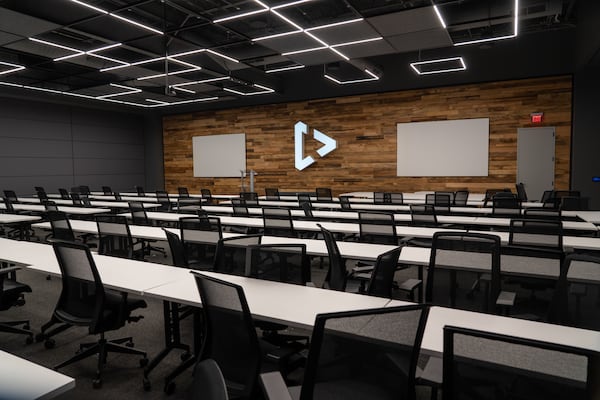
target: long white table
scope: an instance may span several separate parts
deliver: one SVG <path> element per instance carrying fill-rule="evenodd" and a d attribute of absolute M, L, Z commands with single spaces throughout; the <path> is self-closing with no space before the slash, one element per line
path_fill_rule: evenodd
<path fill-rule="evenodd" d="M 125 201 L 115 201 L 91 200 L 90 203 L 91 207 L 104 208 L 118 208 L 129 209 L 129 203 Z M 19 197 L 19 201 L 23 203 L 40 204 L 40 199 L 33 197 Z M 73 201 L 65 199 L 52 199 L 51 201 L 58 205 L 62 205 L 66 206 L 73 205 Z M 148 209 L 156 208 L 161 206 L 159 203 L 154 202 L 150 203 L 143 203 L 144 208 L 150 208 Z"/>
<path fill-rule="evenodd" d="M 75 379 L 50 369 L 11 354 L 4 351 L 0 351 L 0 398 L 5 399 L 51 399 L 72 389 L 75 387 Z"/>
<path fill-rule="evenodd" d="M 106 208 L 88 207 L 62 206 L 58 206 L 59 211 L 65 212 L 66 214 L 81 215 L 92 215 L 104 213 L 109 213 L 112 211 Z M 31 212 L 42 213 L 46 211 L 45 205 L 40 204 L 21 204 L 17 203 L 12 205 L 15 211 L 27 211 Z M 0 203 L 0 209 L 6 209 L 5 203 Z"/>

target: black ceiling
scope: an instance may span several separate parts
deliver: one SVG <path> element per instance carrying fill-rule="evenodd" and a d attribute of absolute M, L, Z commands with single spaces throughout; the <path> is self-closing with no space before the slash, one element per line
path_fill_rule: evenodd
<path fill-rule="evenodd" d="M 575 0 L 244 0 L 0 0 L 0 89 L 50 94 L 93 103 L 110 103 L 118 106 L 172 112 L 194 105 L 195 109 L 223 104 L 230 107 L 254 102 L 271 103 L 297 98 L 322 97 L 326 94 L 372 92 L 401 87 L 419 87 L 441 82 L 449 75 L 448 83 L 460 82 L 460 74 L 479 74 L 484 80 L 490 66 L 485 61 L 502 59 L 502 51 L 532 52 L 554 44 L 553 54 L 569 49 L 576 25 Z M 569 68 L 554 54 L 560 71 Z M 548 55 L 539 55 L 541 60 L 550 59 Z M 517 64 L 524 60 L 504 60 Z M 398 81 L 399 70 L 404 83 Z M 543 34 L 544 45 L 538 44 Z"/>

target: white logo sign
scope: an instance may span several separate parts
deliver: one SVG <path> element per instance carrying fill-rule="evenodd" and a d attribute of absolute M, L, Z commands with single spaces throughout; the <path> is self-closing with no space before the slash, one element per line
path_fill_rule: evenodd
<path fill-rule="evenodd" d="M 315 162 L 314 158 L 310 156 L 304 157 L 304 135 L 308 135 L 308 125 L 300 121 L 295 124 L 295 168 L 301 171 Z M 324 144 L 324 145 L 316 151 L 321 158 L 337 148 L 337 144 L 336 140 L 313 128 L 313 138 Z"/>

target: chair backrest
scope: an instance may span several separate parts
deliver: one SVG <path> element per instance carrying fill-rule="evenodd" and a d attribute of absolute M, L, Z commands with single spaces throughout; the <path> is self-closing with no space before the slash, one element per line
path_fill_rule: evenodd
<path fill-rule="evenodd" d="M 2 198 L 5 208 L 4 212 L 7 213 L 15 213 L 15 211 L 12 203 L 8 198 L 4 197 Z"/>
<path fill-rule="evenodd" d="M 266 200 L 273 200 L 277 201 L 280 200 L 280 194 L 278 188 L 265 188 L 265 192 Z"/>
<path fill-rule="evenodd" d="M 373 296 L 389 298 L 391 299 L 392 297 L 394 282 L 394 275 L 398 265 L 398 261 L 401 251 L 401 247 L 399 247 L 378 255 L 367 289 L 367 294 Z"/>
<path fill-rule="evenodd" d="M 329 268 L 324 282 L 327 284 L 327 288 L 340 291 L 345 291 L 347 280 L 347 273 L 345 263 L 337 244 L 334 234 L 319 224 L 318 225 L 321 230 L 327 248 L 329 261 Z"/>
<path fill-rule="evenodd" d="M 319 187 L 321 188 L 316 188 L 316 195 L 317 201 L 322 202 L 330 202 L 333 200 L 331 188 L 327 188 Z"/>
<path fill-rule="evenodd" d="M 495 303 L 501 289 L 500 262 L 501 244 L 499 236 L 486 234 L 454 232 L 436 232 L 433 237 L 426 283 L 425 299 L 427 303 L 481 311 L 495 311 Z M 477 299 L 471 300 L 467 298 L 466 291 L 471 288 L 458 285 L 459 274 L 472 276 L 473 281 L 482 271 L 491 275 L 490 285 L 481 302 Z M 459 288 L 465 292 L 459 292 Z"/>
<path fill-rule="evenodd" d="M 465 190 L 459 190 L 461 191 L 456 191 L 454 194 L 454 205 L 457 206 L 467 206 L 468 203 L 469 191 Z"/>
<path fill-rule="evenodd" d="M 305 285 L 311 281 L 311 272 L 310 261 L 306 253 L 306 244 L 257 244 L 249 247 L 249 276 L 260 279 L 268 280 L 292 284 Z"/>
<path fill-rule="evenodd" d="M 492 215 L 497 216 L 512 217 L 517 216 L 518 218 L 521 214 L 521 209 L 522 207 L 521 202 L 516 195 L 504 196 L 503 193 L 499 193 L 493 196 L 492 203 Z"/>
<path fill-rule="evenodd" d="M 245 200 L 240 198 L 241 199 L 231 199 L 233 211 L 233 216 L 240 217 L 248 217 L 249 213 L 247 205 Z"/>
<path fill-rule="evenodd" d="M 68 218 L 65 212 L 58 211 L 47 211 L 45 214 L 45 219 L 50 222 L 52 230 L 52 240 L 71 241 L 75 241 L 75 236 L 73 232 Z"/>
<path fill-rule="evenodd" d="M 46 193 L 45 189 L 43 188 L 45 187 L 38 186 L 34 186 L 34 190 L 37 192 L 42 192 Z"/>
<path fill-rule="evenodd" d="M 518 197 L 521 202 L 525 202 L 528 201 L 528 200 L 524 184 L 522 182 L 515 184 L 517 195 Z"/>
<path fill-rule="evenodd" d="M 305 217 L 310 218 L 314 218 L 314 216 L 312 210 L 312 206 L 310 202 L 303 201 L 299 203 L 299 204 L 304 213 Z"/>
<path fill-rule="evenodd" d="M 186 257 L 185 250 L 184 246 L 178 235 L 164 228 L 162 228 L 166 235 L 170 250 L 172 259 L 173 265 L 177 267 L 187 267 L 188 265 Z"/>
<path fill-rule="evenodd" d="M 169 196 L 169 195 L 166 191 L 162 190 L 156 190 L 156 198 L 161 207 L 157 208 L 162 211 L 170 211 L 171 209 L 171 202 Z"/>
<path fill-rule="evenodd" d="M 134 258 L 133 242 L 126 216 L 110 215 L 96 215 L 96 220 L 98 232 L 98 254 L 115 256 L 125 258 Z"/>
<path fill-rule="evenodd" d="M 443 374 L 443 400 L 454 399 L 473 398 L 473 394 L 482 399 L 529 399 L 533 400 L 552 399 L 597 399 L 600 394 L 596 386 L 597 354 L 588 350 L 562 345 L 464 328 L 444 326 Z"/>
<path fill-rule="evenodd" d="M 185 245 L 189 244 L 211 244 L 216 245 L 221 238 L 222 240 L 222 226 L 218 217 L 184 217 L 179 219 L 180 235 L 181 240 Z"/>
<path fill-rule="evenodd" d="M 562 252 L 563 248 L 563 234 L 562 223 L 560 220 L 538 219 L 511 219 L 509 229 L 509 245 L 514 246 L 523 246 L 540 247 L 550 249 L 554 249 Z"/>
<path fill-rule="evenodd" d="M 79 193 L 83 195 L 89 195 L 91 192 L 89 186 L 85 185 L 80 185 L 79 188 Z"/>
<path fill-rule="evenodd" d="M 202 208 L 202 200 L 199 198 L 180 196 L 177 200 L 177 213 L 195 213 Z"/>
<path fill-rule="evenodd" d="M 75 192 L 71 192 L 70 195 L 72 202 L 74 206 L 82 206 L 84 205 L 79 193 Z"/>
<path fill-rule="evenodd" d="M 61 199 L 66 200 L 70 200 L 69 192 L 64 188 L 58 188 Z"/>
<path fill-rule="evenodd" d="M 588 208 L 584 206 L 584 201 L 582 197 L 576 196 L 563 196 L 560 200 L 560 210 L 572 210 L 574 211 L 581 210 Z"/>
<path fill-rule="evenodd" d="M 110 186 L 102 186 L 101 188 L 103 192 L 104 195 L 112 195 L 112 190 Z"/>
<path fill-rule="evenodd" d="M 178 192 L 179 198 L 186 198 L 190 197 L 187 187 L 178 187 Z"/>
<path fill-rule="evenodd" d="M 140 201 L 128 201 L 129 207 L 132 218 L 131 219 L 133 224 L 138 225 L 150 225 L 147 215 L 146 211 L 142 202 Z"/>
<path fill-rule="evenodd" d="M 134 186 L 134 188 L 139 196 L 145 196 L 145 192 L 143 187 L 141 186 Z"/>
<path fill-rule="evenodd" d="M 305 193 L 298 193 L 297 195 L 298 203 L 300 204 L 304 202 L 312 203 L 311 197 L 309 194 Z"/>
<path fill-rule="evenodd" d="M 244 235 L 220 239 L 216 248 L 213 269 L 216 272 L 242 276 L 248 275 L 250 267 L 249 252 L 249 247 L 261 244 L 262 235 Z"/>
<path fill-rule="evenodd" d="M 210 189 L 203 188 L 200 190 L 202 197 L 208 205 L 213 204 L 213 200 L 212 196 L 211 191 Z"/>
<path fill-rule="evenodd" d="M 78 321 L 78 325 L 89 326 L 90 333 L 96 333 L 100 327 L 97 325 L 102 319 L 105 301 L 105 294 L 103 285 L 90 251 L 87 245 L 70 242 L 63 242 L 59 241 L 52 244 L 61 271 L 62 289 L 54 312 L 68 315 L 70 319 Z"/>
<path fill-rule="evenodd" d="M 503 189 L 487 189 L 484 198 L 484 202 L 483 206 L 486 207 L 490 205 L 494 196 L 499 193 L 511 193 L 510 189 L 505 188 Z"/>
<path fill-rule="evenodd" d="M 259 203 L 259 198 L 258 193 L 254 192 L 241 192 L 240 195 L 240 199 L 244 200 L 247 205 L 256 205 L 256 207 Z"/>
<path fill-rule="evenodd" d="M 434 193 L 436 196 L 436 203 L 441 203 L 435 205 L 450 205 L 454 204 L 454 197 L 455 193 L 451 191 L 437 191 Z M 448 196 L 449 203 L 446 202 L 446 198 L 443 196 Z"/>
<path fill-rule="evenodd" d="M 374 192 L 373 195 L 373 200 L 374 204 L 385 204 L 386 202 L 386 193 L 382 192 Z"/>
<path fill-rule="evenodd" d="M 352 206 L 351 205 L 350 200 L 348 196 L 341 196 L 339 197 L 340 205 L 342 210 L 351 210 Z"/>
<path fill-rule="evenodd" d="M 122 201 L 122 197 L 120 193 L 118 192 L 114 192 L 113 194 L 115 198 L 116 201 Z"/>
<path fill-rule="evenodd" d="M 11 190 L 4 190 L 4 197 L 13 203 L 18 203 L 18 196 L 17 196 L 15 191 Z"/>
<path fill-rule="evenodd" d="M 537 207 L 533 208 L 527 208 L 523 210 L 523 214 L 525 218 L 543 219 L 562 220 L 562 213 L 560 209 L 549 209 L 541 207 Z"/>
<path fill-rule="evenodd" d="M 213 358 L 219 366 L 227 384 L 228 392 L 234 397 L 250 398 L 256 388 L 261 365 L 261 350 L 257 335 L 244 292 L 241 286 L 201 274 L 193 271 L 200 295 L 204 314 L 205 336 L 200 359 Z"/>
<path fill-rule="evenodd" d="M 393 204 L 397 204 L 401 205 L 404 204 L 403 197 L 403 193 L 399 192 L 393 192 L 391 193 L 385 193 L 385 202 L 388 203 Z M 389 202 L 388 200 L 389 197 Z"/>
<path fill-rule="evenodd" d="M 221 370 L 215 360 L 211 359 L 205 359 L 196 363 L 194 367 L 192 383 L 186 392 L 185 400 L 195 400 L 201 398 L 204 400 L 229 400 L 226 383 Z"/>
<path fill-rule="evenodd" d="M 290 237 L 296 237 L 297 235 L 294 228 L 290 209 L 284 208 L 273 208 L 265 207 L 262 209 L 263 217 L 264 234 L 266 235 Z"/>
<path fill-rule="evenodd" d="M 47 200 L 48 200 L 48 196 L 46 192 L 44 191 L 37 191 L 36 194 L 41 203 L 42 203 Z"/>
<path fill-rule="evenodd" d="M 48 200 L 43 202 L 45 210 L 48 211 L 57 211 L 59 210 L 57 204 L 53 201 Z"/>
<path fill-rule="evenodd" d="M 316 315 L 300 398 L 300 400 L 309 400 L 320 397 L 316 393 L 327 393 L 323 398 L 348 398 L 367 399 L 371 398 L 392 399 L 415 399 L 415 378 L 420 346 L 428 313 L 428 307 L 420 304 L 402 307 L 393 307 L 323 314 Z"/>
<path fill-rule="evenodd" d="M 438 225 L 436 211 L 434 206 L 430 204 L 411 204 L 410 207 L 411 220 L 411 224 L 417 226 L 434 226 Z"/>
<path fill-rule="evenodd" d="M 397 245 L 398 242 L 396 232 L 396 227 L 394 217 L 392 213 L 378 212 L 359 212 L 359 241 L 368 243 L 389 244 Z"/>

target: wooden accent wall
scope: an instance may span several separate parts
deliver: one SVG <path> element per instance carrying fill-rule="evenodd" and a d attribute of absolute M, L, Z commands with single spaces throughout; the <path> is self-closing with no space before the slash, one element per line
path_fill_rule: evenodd
<path fill-rule="evenodd" d="M 572 94 L 572 76 L 551 77 L 364 95 L 194 113 L 163 117 L 165 184 L 167 191 L 176 191 L 178 186 L 185 186 L 195 193 L 206 187 L 219 195 L 240 192 L 240 178 L 193 178 L 192 136 L 235 133 L 246 133 L 247 168 L 257 171 L 255 190 L 263 195 L 265 187 L 275 187 L 281 190 L 313 190 L 317 187 L 330 187 L 335 194 L 353 191 L 391 191 L 452 190 L 466 189 L 475 192 L 484 192 L 486 188 L 514 188 L 516 178 L 517 128 L 530 126 L 530 113 L 544 111 L 543 126 L 556 126 L 555 188 L 569 189 Z M 489 177 L 396 177 L 396 123 L 461 119 L 490 118 Z M 294 168 L 294 123 L 302 121 L 336 139 L 339 148 L 322 159 L 315 152 L 322 144 L 305 135 L 305 155 L 312 155 L 318 161 L 301 172 Z"/>

